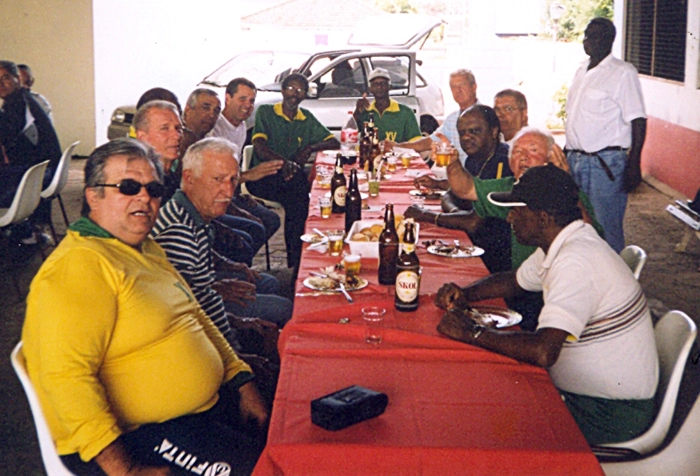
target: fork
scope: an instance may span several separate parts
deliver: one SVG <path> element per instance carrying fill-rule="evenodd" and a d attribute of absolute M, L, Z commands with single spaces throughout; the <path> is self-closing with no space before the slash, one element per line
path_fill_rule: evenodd
<path fill-rule="evenodd" d="M 353 299 L 346 290 L 344 283 L 340 282 L 338 282 L 340 291 L 341 291 L 346 298 L 349 303 L 353 303 L 354 302 Z"/>

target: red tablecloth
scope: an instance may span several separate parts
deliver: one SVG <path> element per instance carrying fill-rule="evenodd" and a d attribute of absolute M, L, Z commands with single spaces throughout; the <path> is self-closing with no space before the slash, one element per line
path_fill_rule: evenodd
<path fill-rule="evenodd" d="M 282 332 L 279 345 L 282 365 L 267 444 L 254 475 L 354 475 L 377 474 L 427 475 L 468 474 L 604 474 L 545 370 L 519 363 L 506 357 L 442 337 L 435 329 L 443 312 L 434 305 L 434 294 L 444 282 L 454 281 L 463 286 L 489 274 L 479 258 L 451 259 L 429 255 L 423 246 L 417 250 L 423 269 L 420 304 L 416 312 L 400 313 L 393 308 L 393 287 L 377 284 L 377 259 L 362 259 L 362 276 L 370 282 L 369 287 L 352 293 L 356 304 L 348 304 L 341 294 L 319 294 L 303 286 L 302 281 L 319 268 L 337 263 L 341 259 L 306 249 L 303 253 L 296 289 L 294 316 Z M 310 401 L 355 383 L 388 394 L 389 404 L 384 415 L 332 433 L 310 423 Z M 413 178 L 400 171 L 382 185 L 379 197 L 370 199 L 370 205 L 394 203 L 398 215 L 409 205 Z M 366 345 L 360 310 L 369 303 L 387 308 L 383 342 L 377 346 Z M 318 214 L 317 197 L 326 192 L 314 186 L 307 230 L 342 228 L 344 223 L 341 215 L 323 221 Z M 468 240 L 464 234 L 421 223 L 420 241 L 437 238 Z M 381 217 L 379 212 L 363 214 L 363 219 Z M 319 161 L 331 164 L 333 160 L 320 154 Z"/>

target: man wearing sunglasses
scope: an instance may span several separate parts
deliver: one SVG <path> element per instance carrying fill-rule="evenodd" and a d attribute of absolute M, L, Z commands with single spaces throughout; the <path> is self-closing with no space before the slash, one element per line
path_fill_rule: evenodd
<path fill-rule="evenodd" d="M 163 475 L 190 463 L 191 472 L 224 474 L 218 471 L 229 467 L 231 474 L 250 474 L 261 449 L 254 433 L 247 433 L 245 422 L 254 421 L 261 427 L 265 425 L 269 414 L 254 384 L 250 367 L 239 358 L 197 302 L 186 281 L 168 261 L 162 249 L 148 235 L 156 219 L 162 193 L 162 171 L 154 154 L 137 140 L 122 138 L 105 144 L 94 151 L 85 165 L 85 186 L 82 217 L 70 226 L 69 232 L 35 276 L 27 301 L 27 312 L 22 335 L 23 353 L 59 456 L 73 474 L 138 474 Z"/>
<path fill-rule="evenodd" d="M 263 162 L 283 160 L 285 165 L 275 174 L 247 184 L 250 191 L 256 196 L 281 203 L 285 211 L 285 238 L 288 266 L 292 268 L 298 267 L 301 256 L 302 244 L 300 238 L 304 231 L 308 212 L 310 184 L 304 171 L 304 166 L 312 153 L 323 150 L 335 150 L 340 148 L 340 143 L 327 128 L 320 123 L 310 111 L 299 107 L 308 90 L 308 79 L 300 74 L 292 73 L 282 81 L 282 102 L 272 105 L 263 105 L 258 108 L 252 139 L 254 150 L 252 168 Z"/>

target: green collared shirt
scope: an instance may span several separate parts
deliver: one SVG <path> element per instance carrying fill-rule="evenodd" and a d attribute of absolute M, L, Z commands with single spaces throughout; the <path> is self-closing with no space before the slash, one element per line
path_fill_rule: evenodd
<path fill-rule="evenodd" d="M 390 98 L 390 105 L 381 114 L 376 107 L 376 101 L 372 102 L 368 109 L 359 114 L 359 123 L 360 127 L 369 120 L 369 114 L 373 112 L 375 125 L 379 133 L 379 140 L 390 140 L 394 142 L 405 142 L 417 140 L 422 137 L 419 126 L 414 113 L 410 108 Z"/>
<path fill-rule="evenodd" d="M 334 138 L 333 134 L 315 118 L 311 112 L 299 107 L 293 121 L 283 114 L 282 103 L 272 105 L 261 105 L 256 112 L 256 119 L 252 139 L 264 138 L 268 146 L 276 153 L 288 160 L 293 160 L 298 151 L 307 146 L 316 144 Z M 254 153 L 251 167 L 262 162 L 256 153 Z"/>

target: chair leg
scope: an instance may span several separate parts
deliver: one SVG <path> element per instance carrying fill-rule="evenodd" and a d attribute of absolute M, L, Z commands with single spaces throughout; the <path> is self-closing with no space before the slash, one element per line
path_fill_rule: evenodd
<path fill-rule="evenodd" d="M 271 269 L 270 259 L 269 240 L 266 240 L 265 244 L 265 248 L 266 262 L 267 270 L 270 271 Z"/>
<path fill-rule="evenodd" d="M 65 223 L 67 229 L 69 225 L 69 223 L 66 211 L 61 197 L 59 193 L 57 196 L 57 200 L 58 199 L 60 205 L 63 216 Z"/>
<path fill-rule="evenodd" d="M 49 225 L 55 245 L 59 244 L 58 243 L 58 240 L 54 225 L 52 219 L 49 219 Z"/>

